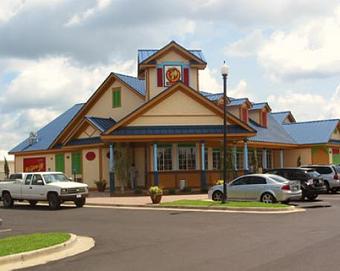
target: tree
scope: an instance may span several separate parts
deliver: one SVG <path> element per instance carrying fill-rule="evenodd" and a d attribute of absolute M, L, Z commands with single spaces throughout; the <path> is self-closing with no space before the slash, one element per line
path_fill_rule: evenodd
<path fill-rule="evenodd" d="M 129 150 L 129 145 L 125 143 L 120 143 L 116 145 L 115 158 L 115 172 L 117 179 L 120 183 L 121 192 L 124 193 L 125 191 L 125 187 L 128 181 L 129 175 L 129 169 L 131 165 L 131 156 Z"/>
<path fill-rule="evenodd" d="M 6 178 L 9 178 L 10 171 L 7 159 L 6 158 L 5 156 L 4 158 L 4 171 Z"/>

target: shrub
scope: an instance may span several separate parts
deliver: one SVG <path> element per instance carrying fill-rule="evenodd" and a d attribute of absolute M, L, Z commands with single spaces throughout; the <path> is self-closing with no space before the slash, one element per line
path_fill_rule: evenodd
<path fill-rule="evenodd" d="M 216 183 L 216 185 L 223 185 L 224 181 L 222 180 L 217 180 Z"/>
<path fill-rule="evenodd" d="M 163 191 L 160 187 L 156 186 L 151 186 L 149 189 L 149 193 L 152 195 L 162 195 L 163 193 Z"/>
<path fill-rule="evenodd" d="M 168 189 L 168 194 L 173 195 L 177 194 L 176 193 L 176 189 L 175 188 L 172 188 Z"/>
<path fill-rule="evenodd" d="M 135 191 L 133 192 L 136 194 L 142 194 L 143 193 L 143 189 L 140 187 L 136 187 Z"/>
<path fill-rule="evenodd" d="M 192 188 L 190 187 L 186 187 L 181 191 L 189 193 L 192 192 Z"/>

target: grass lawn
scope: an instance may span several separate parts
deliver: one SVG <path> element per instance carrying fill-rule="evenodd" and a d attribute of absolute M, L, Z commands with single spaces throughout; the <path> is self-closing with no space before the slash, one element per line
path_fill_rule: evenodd
<path fill-rule="evenodd" d="M 176 201 L 170 202 L 166 202 L 159 204 L 162 206 L 169 206 L 167 207 L 173 206 L 177 207 L 181 206 L 186 207 L 218 207 L 222 208 L 229 207 L 233 208 L 238 207 L 244 208 L 245 207 L 252 207 L 273 208 L 279 208 L 290 207 L 287 205 L 278 203 L 272 204 L 265 203 L 261 202 L 256 202 L 234 201 L 228 201 L 224 204 L 218 201 L 196 200 L 178 200 Z"/>
<path fill-rule="evenodd" d="M 3 256 L 20 253 L 39 249 L 44 248 L 62 243 L 70 239 L 70 234 L 59 232 L 54 233 L 39 233 L 24 235 L 13 236 L 0 239 L 0 257 Z"/>

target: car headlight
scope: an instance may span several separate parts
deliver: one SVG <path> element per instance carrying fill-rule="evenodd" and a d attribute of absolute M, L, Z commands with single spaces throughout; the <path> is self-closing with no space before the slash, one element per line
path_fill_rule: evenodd
<path fill-rule="evenodd" d="M 61 191 L 62 194 L 64 194 L 68 192 L 69 191 L 65 188 L 62 188 Z"/>

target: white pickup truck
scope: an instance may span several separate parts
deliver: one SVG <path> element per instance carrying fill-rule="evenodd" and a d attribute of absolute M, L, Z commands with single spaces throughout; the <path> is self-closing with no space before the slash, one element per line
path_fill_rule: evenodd
<path fill-rule="evenodd" d="M 85 204 L 88 193 L 88 187 L 86 184 L 74 182 L 69 179 L 61 172 L 33 172 L 29 173 L 20 173 L 12 174 L 9 180 L 0 182 L 0 200 L 2 200 L 5 208 L 11 208 L 14 204 L 14 200 L 27 200 L 31 206 L 35 206 L 38 201 L 48 201 L 50 209 L 60 209 L 60 204 L 66 201 L 73 201 L 77 207 L 81 207 Z"/>

